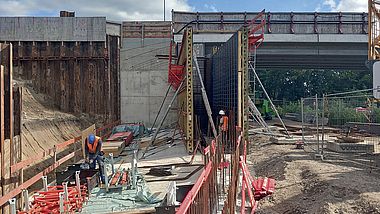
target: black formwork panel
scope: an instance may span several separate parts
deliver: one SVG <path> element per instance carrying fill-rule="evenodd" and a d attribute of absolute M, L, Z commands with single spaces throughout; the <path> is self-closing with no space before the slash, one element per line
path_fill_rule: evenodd
<path fill-rule="evenodd" d="M 218 112 L 222 109 L 227 110 L 237 109 L 238 97 L 238 37 L 239 33 L 235 33 L 222 47 L 220 47 L 216 54 L 213 55 L 212 60 L 212 72 L 213 88 L 212 95 L 213 97 L 211 107 L 212 105 L 213 112 L 215 112 L 214 117 L 218 116 Z"/>
<path fill-rule="evenodd" d="M 208 117 L 206 109 L 203 100 L 201 92 L 201 86 L 198 74 L 196 70 L 195 71 L 196 67 L 194 65 L 193 80 L 193 102 L 194 114 L 198 116 L 199 116 L 201 127 L 200 127 L 203 133 L 207 133 Z M 208 96 L 209 102 L 211 102 L 210 96 L 208 92 L 207 93 L 207 88 L 205 71 L 205 61 L 202 57 L 197 59 L 199 67 L 199 68 L 206 90 L 206 92 Z"/>

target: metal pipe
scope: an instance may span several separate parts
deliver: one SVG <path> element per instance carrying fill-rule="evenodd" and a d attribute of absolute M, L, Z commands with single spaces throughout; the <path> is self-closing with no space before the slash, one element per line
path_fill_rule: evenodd
<path fill-rule="evenodd" d="M 322 141 L 321 154 L 323 155 L 324 139 L 324 131 L 325 125 L 324 127 L 325 115 L 325 94 L 323 94 L 323 102 L 322 100 L 323 107 L 322 122 Z"/>
<path fill-rule="evenodd" d="M 104 164 L 104 168 L 105 182 L 106 192 L 110 192 L 109 191 L 108 176 L 106 164 Z"/>
<path fill-rule="evenodd" d="M 10 199 L 9 198 L 9 203 L 11 207 L 11 214 L 16 214 L 16 199 L 14 198 Z"/>
<path fill-rule="evenodd" d="M 59 203 L 60 207 L 60 214 L 61 214 L 65 213 L 64 208 L 64 195 L 65 193 L 64 192 L 60 192 L 59 195 L 60 205 Z"/>
<path fill-rule="evenodd" d="M 302 120 L 301 118 L 302 124 L 302 141 L 304 144 L 305 139 L 304 138 L 304 98 L 301 98 L 301 116 Z"/>
<path fill-rule="evenodd" d="M 26 189 L 22 189 L 24 197 L 24 209 L 22 210 L 27 211 L 31 208 L 30 207 L 29 199 L 28 190 Z"/>
<path fill-rule="evenodd" d="M 80 181 L 80 171 L 76 171 L 75 176 L 76 181 L 76 185 L 78 190 L 79 197 L 81 197 Z"/>
<path fill-rule="evenodd" d="M 43 191 L 48 191 L 47 176 L 42 176 L 41 179 L 42 177 L 43 187 Z"/>
<path fill-rule="evenodd" d="M 254 74 L 262 89 L 269 101 L 277 116 L 280 120 L 288 136 L 290 137 L 290 135 L 286 127 L 278 113 L 278 112 L 272 101 L 269 96 L 266 90 L 265 89 L 265 88 L 257 74 L 255 70 L 252 66 L 252 64 L 249 64 L 249 65 L 253 71 Z"/>
<path fill-rule="evenodd" d="M 153 130 L 154 126 L 159 115 L 161 111 L 163 106 L 168 94 L 171 87 L 171 85 L 170 83 L 164 98 L 162 102 L 159 110 L 157 114 L 153 124 L 151 128 L 151 132 Z"/>
<path fill-rule="evenodd" d="M 112 174 L 115 174 L 114 165 L 113 153 L 110 153 L 109 155 L 111 160 Z"/>
<path fill-rule="evenodd" d="M 208 117 L 209 117 L 209 121 L 211 125 L 214 136 L 215 139 L 217 136 L 217 134 L 214 122 L 212 117 L 212 113 L 209 102 L 207 96 L 206 91 L 202 78 L 199 67 L 197 59 L 195 49 L 193 52 L 193 57 L 196 67 L 196 68 L 199 78 L 201 85 L 202 96 L 207 113 Z"/>
<path fill-rule="evenodd" d="M 136 175 L 137 171 L 137 152 L 138 151 L 134 150 L 132 162 L 132 188 L 135 189 L 136 189 L 137 181 Z"/>
<path fill-rule="evenodd" d="M 317 146 L 318 154 L 320 154 L 319 136 L 319 131 L 318 116 L 318 97 L 316 93 L 315 98 L 315 112 L 316 118 L 315 122 L 316 121 L 317 134 L 316 138 L 317 136 Z"/>
<path fill-rule="evenodd" d="M 173 96 L 173 97 L 164 115 L 161 120 L 159 125 L 156 130 L 148 145 L 145 150 L 141 158 L 142 159 L 143 159 L 150 146 L 151 146 L 155 139 L 165 119 L 171 107 L 174 102 L 174 101 L 178 94 L 180 89 L 181 89 L 184 82 L 187 78 L 187 76 L 185 76 L 180 85 Z"/>
<path fill-rule="evenodd" d="M 69 202 L 68 191 L 67 186 L 67 182 L 63 182 L 62 184 L 63 188 L 65 195 L 64 193 L 65 202 Z M 66 204 L 65 207 L 66 207 L 66 211 L 70 210 L 69 209 L 69 204 Z"/>

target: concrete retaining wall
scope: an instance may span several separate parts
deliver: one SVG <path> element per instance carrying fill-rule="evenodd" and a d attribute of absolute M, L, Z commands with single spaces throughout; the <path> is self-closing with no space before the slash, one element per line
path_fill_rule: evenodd
<path fill-rule="evenodd" d="M 121 66 L 120 80 L 121 90 L 121 119 L 122 123 L 139 122 L 143 122 L 146 126 L 150 128 L 156 117 L 169 85 L 168 82 L 168 59 L 160 59 L 155 55 L 169 55 L 169 38 L 145 38 L 143 44 L 140 38 L 123 38 L 123 48 L 121 52 L 120 62 Z M 174 89 L 170 89 L 168 96 L 156 123 L 156 127 L 162 117 L 169 104 L 174 93 Z M 169 114 L 166 119 L 164 125 L 172 123 L 177 120 L 177 110 L 169 110 Z M 176 107 L 176 101 L 173 107 Z"/>

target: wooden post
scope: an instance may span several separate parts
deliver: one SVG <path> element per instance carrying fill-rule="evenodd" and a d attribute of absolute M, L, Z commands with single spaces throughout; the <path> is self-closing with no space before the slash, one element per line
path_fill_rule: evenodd
<path fill-rule="evenodd" d="M 10 147 L 10 156 L 9 175 L 10 182 L 9 185 L 9 191 L 11 191 L 14 187 L 14 185 L 12 185 L 13 181 L 13 178 L 11 181 L 12 176 L 10 168 L 14 163 L 14 146 L 13 142 L 14 130 L 14 117 L 13 112 L 14 110 L 13 99 L 13 52 L 12 43 L 10 43 L 9 46 L 9 94 L 9 104 L 10 108 L 9 111 L 10 113 L 9 118 L 10 118 L 9 122 L 10 122 L 9 126 L 10 130 L 9 129 Z"/>
<path fill-rule="evenodd" d="M 19 87 L 19 115 L 19 122 L 18 120 L 19 126 L 19 153 L 20 163 L 23 159 L 23 152 L 22 135 L 22 114 L 22 87 Z M 19 174 L 19 185 L 23 184 L 23 168 L 21 168 Z M 20 208 L 23 206 L 24 200 L 23 194 L 21 192 L 20 197 Z"/>
<path fill-rule="evenodd" d="M 93 124 L 93 125 L 87 128 L 86 130 L 82 131 L 82 146 L 83 158 L 86 158 L 85 153 L 85 139 L 91 134 L 92 134 L 96 135 L 96 131 L 95 124 Z"/>
<path fill-rule="evenodd" d="M 54 166 L 56 164 L 57 160 L 57 148 L 55 144 L 54 146 Z M 54 168 L 54 178 L 56 181 L 56 168 Z"/>

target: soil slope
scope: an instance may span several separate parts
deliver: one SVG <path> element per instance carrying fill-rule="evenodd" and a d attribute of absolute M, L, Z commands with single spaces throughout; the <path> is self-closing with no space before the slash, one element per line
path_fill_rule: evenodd
<path fill-rule="evenodd" d="M 37 94 L 34 89 L 32 84 L 24 81 L 14 80 L 16 86 L 23 86 L 22 103 L 22 131 L 23 157 L 23 161 L 35 155 L 53 147 L 56 145 L 81 135 L 82 130 L 95 123 L 97 128 L 103 126 L 103 124 L 96 121 L 103 121 L 98 117 L 89 119 L 88 115 L 84 114 L 76 116 L 72 114 L 64 113 L 50 107 L 50 97 L 42 93 Z M 27 180 L 54 163 L 54 157 L 51 156 L 33 163 L 30 167 L 24 168 L 24 181 Z M 58 151 L 57 160 L 72 152 L 76 149 L 80 149 L 80 142 L 77 142 L 76 145 L 72 144 Z M 54 176 L 51 172 L 48 176 L 48 182 L 54 181 Z M 57 169 L 59 170 L 63 170 L 67 164 L 72 163 L 72 160 L 67 162 L 62 166 Z M 31 190 L 34 190 L 40 186 L 39 181 L 36 185 L 32 186 Z M 77 160 L 81 159 L 83 157 L 77 157 Z"/>

